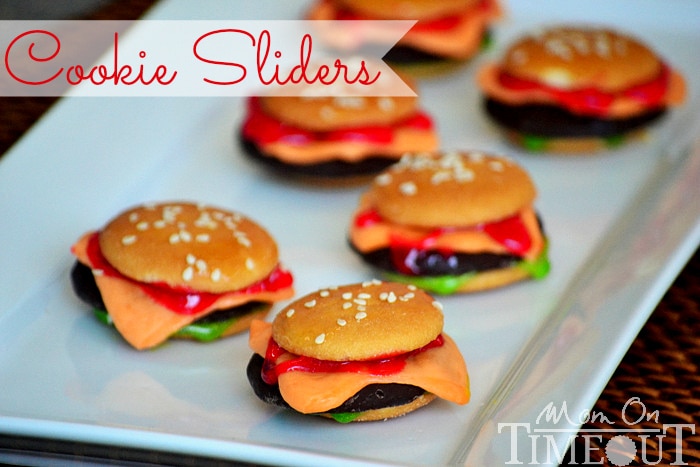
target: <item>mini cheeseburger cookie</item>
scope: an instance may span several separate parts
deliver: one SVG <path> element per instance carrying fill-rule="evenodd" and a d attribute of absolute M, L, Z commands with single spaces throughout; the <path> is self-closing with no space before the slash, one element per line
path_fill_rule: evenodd
<path fill-rule="evenodd" d="M 480 70 L 477 81 L 485 96 L 485 109 L 489 116 L 504 129 L 509 138 L 516 144 L 535 151 L 576 152 L 592 151 L 618 145 L 627 137 L 636 134 L 663 115 L 668 107 L 681 104 L 686 94 L 684 79 L 649 48 L 636 39 L 609 29 L 561 26 L 548 29 L 523 37 L 515 42 L 507 49 L 501 62 L 487 65 Z"/>
<path fill-rule="evenodd" d="M 361 198 L 350 228 L 349 241 L 352 248 L 368 263 L 384 271 L 391 280 L 411 283 L 432 292 L 443 294 L 476 291 L 500 286 L 528 278 L 542 278 L 548 274 L 547 242 L 533 206 L 536 190 L 528 174 L 514 162 L 506 158 L 474 152 L 450 152 L 438 154 L 409 154 L 374 179 L 372 186 Z"/>
<path fill-rule="evenodd" d="M 284 173 L 325 177 L 340 177 L 376 173 L 397 160 L 405 152 L 411 150 L 434 150 L 439 144 L 432 120 L 428 114 L 418 108 L 418 97 L 375 97 L 363 96 L 341 97 L 263 96 L 250 98 L 247 116 L 239 133 L 246 154 L 273 167 Z"/>
<path fill-rule="evenodd" d="M 121 213 L 100 230 L 85 233 L 71 249 L 77 259 L 71 275 L 74 290 L 81 299 L 95 308 L 98 318 L 114 326 L 129 344 L 139 350 L 154 347 L 171 337 L 193 338 L 202 341 L 209 341 L 246 330 L 254 317 L 265 317 L 273 302 L 290 298 L 293 294 L 291 274 L 279 265 L 277 244 L 264 229 L 243 215 L 217 208 L 186 203 L 166 203 L 134 207 Z"/>
<path fill-rule="evenodd" d="M 314 5 L 309 14 L 310 19 L 331 20 L 414 20 L 418 21 L 387 54 L 384 59 L 398 63 L 430 62 L 448 60 L 461 61 L 470 58 L 479 51 L 487 35 L 490 24 L 500 17 L 502 12 L 497 0 L 446 0 L 442 1 L 422 0 L 396 0 L 384 1 L 360 0 L 321 0 Z"/>
<path fill-rule="evenodd" d="M 342 422 L 382 420 L 403 415 L 427 404 L 437 397 L 465 405 L 470 397 L 467 369 L 459 350 L 452 339 L 442 332 L 443 318 L 440 304 L 426 293 L 412 286 L 374 280 L 369 282 L 323 289 L 295 301 L 279 312 L 272 323 L 257 320 L 252 323 L 249 338 L 250 346 L 254 352 L 247 369 L 247 376 L 257 396 L 265 402 L 292 409 L 300 413 L 320 415 Z"/>

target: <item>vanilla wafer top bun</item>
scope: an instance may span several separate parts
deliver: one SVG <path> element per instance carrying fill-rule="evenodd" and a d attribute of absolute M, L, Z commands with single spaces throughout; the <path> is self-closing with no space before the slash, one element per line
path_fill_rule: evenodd
<path fill-rule="evenodd" d="M 385 19 L 408 20 L 425 20 L 439 18 L 460 13 L 469 8 L 479 3 L 479 0 L 443 0 L 439 1 L 431 0 L 387 0 L 383 1 L 369 0 L 337 0 L 338 4 L 351 11 L 361 14 L 370 18 Z"/>
<path fill-rule="evenodd" d="M 504 72 L 515 77 L 538 81 L 562 89 L 593 88 L 608 92 L 615 92 L 634 85 L 651 81 L 658 76 L 662 68 L 662 63 L 657 55 L 645 45 L 636 39 L 610 29 L 590 27 L 562 26 L 542 30 L 517 40 L 506 51 L 501 67 Z"/>
<path fill-rule="evenodd" d="M 186 203 L 165 203 L 134 207 L 120 214 L 108 223 L 99 234 L 99 243 L 102 253 L 110 264 L 126 276 L 141 282 L 166 284 L 173 287 L 182 287 L 204 292 L 219 293 L 241 289 L 265 278 L 271 273 L 278 263 L 278 250 L 274 240 L 263 228 L 243 215 L 218 208 Z"/>
<path fill-rule="evenodd" d="M 416 96 L 356 96 L 334 97 L 278 96 L 263 96 L 260 101 L 263 111 L 277 120 L 287 124 L 313 131 L 330 131 L 343 128 L 377 125 L 390 125 L 414 114 L 418 108 L 418 100 Z"/>
<path fill-rule="evenodd" d="M 376 177 L 367 194 L 369 201 L 383 218 L 397 224 L 422 227 L 466 227 L 502 219 L 515 214 L 532 203 L 536 196 L 536 189 L 528 173 L 513 161 L 507 158 L 474 151 L 470 152 L 448 152 L 437 154 L 420 153 L 404 155 L 401 160 Z"/>
<path fill-rule="evenodd" d="M 339 361 L 353 361 L 368 360 L 405 353 L 422 347 L 433 341 L 443 330 L 443 316 L 440 304 L 429 295 L 413 286 L 375 280 L 367 282 L 323 289 L 300 298 L 279 312 L 272 324 L 273 339 L 283 348 L 290 352 L 322 360 Z"/>

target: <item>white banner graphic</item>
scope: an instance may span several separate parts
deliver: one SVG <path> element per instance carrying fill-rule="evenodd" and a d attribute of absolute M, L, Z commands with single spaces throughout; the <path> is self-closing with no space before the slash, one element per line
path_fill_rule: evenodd
<path fill-rule="evenodd" d="M 67 94 L 77 96 L 244 96 L 266 94 L 278 95 L 339 96 L 364 95 L 406 96 L 416 94 L 381 58 L 413 25 L 413 21 L 161 21 L 142 20 L 134 22 L 118 21 L 0 21 L 0 45 L 4 54 L 0 75 L 0 96 L 55 96 Z"/>

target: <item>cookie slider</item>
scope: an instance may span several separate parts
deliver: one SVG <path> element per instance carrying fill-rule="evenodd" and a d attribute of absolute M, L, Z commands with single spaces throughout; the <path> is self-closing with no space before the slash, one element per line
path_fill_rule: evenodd
<path fill-rule="evenodd" d="M 536 188 L 528 173 L 520 166 L 508 158 L 473 151 L 469 152 L 420 153 L 408 154 L 375 178 L 370 187 L 361 197 L 349 229 L 349 245 L 368 264 L 380 270 L 391 280 L 413 284 L 437 294 L 480 291 L 531 278 L 542 278 L 548 274 L 547 241 L 533 204 L 536 197 Z"/>
<path fill-rule="evenodd" d="M 499 62 L 487 64 L 478 73 L 477 82 L 483 94 L 486 113 L 514 144 L 532 151 L 570 153 L 596 152 L 619 145 L 634 137 L 642 136 L 650 125 L 657 121 L 672 107 L 682 104 L 686 98 L 686 86 L 683 77 L 652 49 L 638 39 L 609 28 L 566 25 L 546 28 L 521 37 L 510 45 Z"/>
<path fill-rule="evenodd" d="M 249 344 L 254 353 L 247 367 L 247 376 L 256 395 L 264 402 L 306 414 L 327 417 L 343 423 L 389 419 L 407 414 L 439 398 L 465 405 L 470 397 L 467 369 L 459 350 L 453 340 L 443 332 L 443 317 L 441 305 L 425 292 L 409 285 L 372 280 L 368 282 L 321 289 L 291 303 L 277 314 L 272 323 L 258 320 L 252 322 L 249 337 Z"/>
<path fill-rule="evenodd" d="M 172 337 L 210 341 L 247 330 L 252 319 L 265 317 L 274 302 L 290 298 L 293 294 L 293 276 L 280 265 L 276 242 L 265 229 L 244 215 L 219 208 L 183 202 L 168 202 L 136 206 L 120 213 L 99 230 L 87 232 L 70 249 L 77 259 L 71 271 L 72 286 L 78 297 L 91 306 L 100 320 L 114 327 L 129 344 L 139 350 L 155 347 Z"/>
<path fill-rule="evenodd" d="M 415 96 L 394 97 L 385 96 L 306 97 L 302 96 L 257 96 L 249 99 L 246 115 L 238 134 L 245 155 L 285 176 L 294 175 L 337 179 L 342 178 L 375 174 L 398 160 L 405 151 L 435 150 L 438 145 L 438 137 L 431 116 L 419 107 L 419 99 Z"/>
<path fill-rule="evenodd" d="M 490 26 L 502 16 L 502 9 L 498 0 L 446 0 L 440 1 L 418 0 L 392 0 L 386 1 L 356 0 L 320 0 L 311 6 L 308 19 L 321 20 L 417 20 L 417 22 L 382 59 L 392 62 L 408 64 L 466 60 L 477 54 L 488 36 Z"/>

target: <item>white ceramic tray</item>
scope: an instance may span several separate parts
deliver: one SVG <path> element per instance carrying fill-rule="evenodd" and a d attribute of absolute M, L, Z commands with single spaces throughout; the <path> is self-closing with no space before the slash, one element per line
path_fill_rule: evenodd
<path fill-rule="evenodd" d="M 539 188 L 538 207 L 551 240 L 552 273 L 548 278 L 478 295 L 444 297 L 445 330 L 455 338 L 467 361 L 472 379 L 473 402 L 461 408 L 441 401 L 394 421 L 344 425 L 281 411 L 258 402 L 244 378 L 249 354 L 245 335 L 208 345 L 175 341 L 155 351 L 136 353 L 96 320 L 71 292 L 68 277 L 71 243 L 84 231 L 98 227 L 121 208 L 148 200 L 191 199 L 241 210 L 265 225 L 278 240 L 284 264 L 295 273 L 298 295 L 329 285 L 365 280 L 374 275 L 350 252 L 345 240 L 348 221 L 362 187 L 329 188 L 292 182 L 276 178 L 242 156 L 233 138 L 244 107 L 238 98 L 64 98 L 0 161 L 0 246 L 0 433 L 67 439 L 275 464 L 441 464 L 500 465 L 516 455 L 528 462 L 530 440 L 523 432 L 515 440 L 497 424 L 532 423 L 550 401 L 576 415 L 590 408 L 651 311 L 700 241 L 700 149 L 689 150 L 692 136 L 698 134 L 700 57 L 698 53 L 700 6 L 696 1 L 512 1 L 506 4 L 508 15 L 495 30 L 495 47 L 455 73 L 420 82 L 423 105 L 434 114 L 446 148 L 474 148 L 508 153 L 529 169 Z M 472 75 L 479 64 L 498 55 L 506 42 L 521 32 L 548 22 L 568 20 L 612 24 L 639 35 L 688 76 L 691 99 L 654 129 L 649 140 L 595 157 L 542 157 L 520 153 L 503 144 L 480 110 Z M 150 13 L 152 19 L 297 19 L 305 4 L 267 1 L 246 2 L 246 9 L 215 1 L 165 0 Z M 556 447 L 563 453 L 577 424 L 555 434 Z M 541 451 L 537 462 L 556 464 Z"/>

